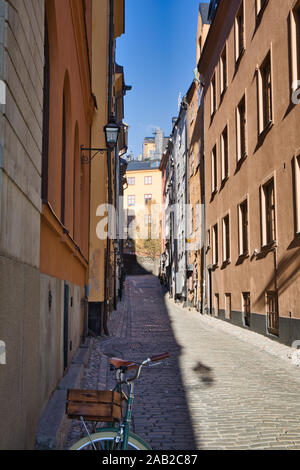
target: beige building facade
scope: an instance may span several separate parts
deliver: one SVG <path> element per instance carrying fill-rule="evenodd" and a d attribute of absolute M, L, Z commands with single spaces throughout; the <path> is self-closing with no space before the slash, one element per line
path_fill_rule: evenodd
<path fill-rule="evenodd" d="M 192 208 L 190 233 L 188 235 L 191 245 L 198 244 L 194 249 L 189 250 L 188 257 L 188 264 L 190 267 L 190 275 L 188 279 L 188 303 L 196 308 L 200 311 L 203 311 L 204 295 L 204 278 L 203 274 L 205 253 L 201 242 L 205 236 L 204 223 L 204 175 L 203 156 L 204 140 L 203 117 L 204 108 L 202 99 L 203 91 L 198 72 L 186 95 L 186 100 L 188 104 L 187 122 L 188 128 L 189 151 L 187 169 L 188 167 L 188 203 Z M 197 40 L 196 47 L 196 64 L 198 64 L 206 39 L 209 29 L 208 13 L 209 9 L 209 4 L 200 3 L 198 15 Z"/>
<path fill-rule="evenodd" d="M 271 337 L 289 345 L 300 337 L 299 280 L 300 253 L 299 230 L 299 157 L 300 139 L 298 129 L 300 110 L 294 93 L 296 86 L 295 81 L 299 76 L 299 17 L 300 1 L 288 0 L 284 2 L 251 0 L 225 0 L 221 2 L 212 2 L 217 8 L 211 18 L 212 24 L 198 66 L 201 79 L 204 85 L 205 178 L 206 221 L 207 311 L 223 319 Z"/>
<path fill-rule="evenodd" d="M 5 359 L 0 365 L 0 449 L 28 448 L 33 445 L 35 428 L 38 420 L 41 403 L 39 378 L 40 370 L 39 352 L 40 348 L 40 271 L 40 221 L 42 206 L 40 195 L 41 181 L 43 109 L 44 6 L 44 2 L 20 2 L 16 5 L 1 0 L 0 7 L 2 38 L 0 46 L 1 52 L 0 79 L 5 82 L 6 94 L 6 105 L 2 101 L 0 113 L 1 133 L 0 158 L 0 320 L 0 340 L 5 347 Z"/>

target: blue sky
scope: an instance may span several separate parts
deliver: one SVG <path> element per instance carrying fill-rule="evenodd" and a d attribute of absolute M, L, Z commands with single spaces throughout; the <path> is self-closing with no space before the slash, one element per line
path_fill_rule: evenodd
<path fill-rule="evenodd" d="M 124 67 L 126 85 L 132 85 L 132 90 L 128 92 L 125 98 L 125 122 L 129 124 L 129 142 L 128 149 L 136 156 L 141 153 L 144 137 L 153 135 L 155 127 L 161 127 L 166 135 L 170 134 L 172 127 L 172 118 L 178 114 L 178 97 L 180 92 L 184 95 L 188 89 L 193 79 L 193 71 L 196 66 L 196 40 L 199 0 L 125 0 L 126 17 L 125 22 L 125 33 L 117 42 L 117 62 Z"/>

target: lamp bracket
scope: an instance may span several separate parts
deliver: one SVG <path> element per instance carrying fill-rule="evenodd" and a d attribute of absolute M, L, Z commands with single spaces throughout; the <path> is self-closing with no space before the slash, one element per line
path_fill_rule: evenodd
<path fill-rule="evenodd" d="M 81 145 L 80 151 L 81 149 L 81 162 L 87 164 L 89 163 L 99 154 L 103 155 L 104 153 L 105 152 L 109 150 L 106 148 L 86 148 L 82 146 Z M 84 152 L 93 152 L 93 155 L 90 157 L 85 156 L 83 153 Z"/>

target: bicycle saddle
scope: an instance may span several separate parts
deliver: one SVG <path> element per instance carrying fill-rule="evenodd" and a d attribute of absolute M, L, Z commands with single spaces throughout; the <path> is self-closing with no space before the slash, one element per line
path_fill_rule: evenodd
<path fill-rule="evenodd" d="M 118 368 L 125 367 L 128 369 L 132 369 L 137 368 L 137 365 L 131 362 L 132 361 L 128 361 L 118 358 L 110 358 L 109 362 L 112 365 L 118 369 Z"/>

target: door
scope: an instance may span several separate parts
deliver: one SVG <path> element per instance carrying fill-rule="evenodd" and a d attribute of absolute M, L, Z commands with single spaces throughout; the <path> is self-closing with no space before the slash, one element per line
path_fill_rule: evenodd
<path fill-rule="evenodd" d="M 213 313 L 213 308 L 212 291 L 212 273 L 211 269 L 208 269 L 208 283 L 209 301 L 209 313 L 212 317 Z"/>
<path fill-rule="evenodd" d="M 64 371 L 68 366 L 68 361 L 69 339 L 69 285 L 65 283 L 64 288 L 64 333 L 63 338 L 64 360 Z"/>
<path fill-rule="evenodd" d="M 244 322 L 245 326 L 250 327 L 250 312 L 251 308 L 250 303 L 250 293 L 243 293 L 243 304 Z"/>
<path fill-rule="evenodd" d="M 267 295 L 267 318 L 268 332 L 277 336 L 279 335 L 279 322 L 278 301 L 278 296 L 276 292 L 268 292 Z"/>

